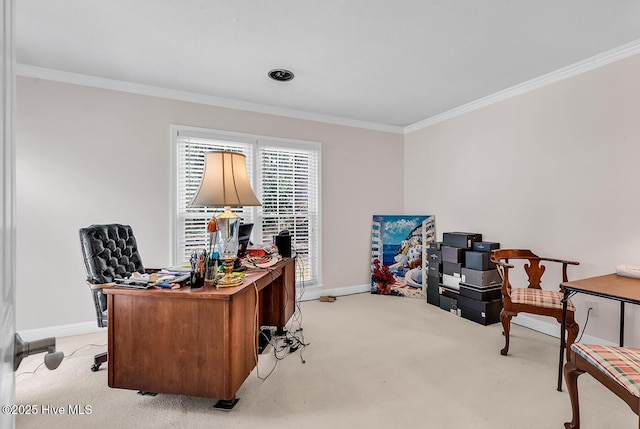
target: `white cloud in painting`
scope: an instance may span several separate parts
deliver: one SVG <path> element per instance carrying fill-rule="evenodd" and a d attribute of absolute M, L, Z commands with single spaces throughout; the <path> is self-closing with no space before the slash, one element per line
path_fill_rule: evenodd
<path fill-rule="evenodd" d="M 384 228 L 384 235 L 383 239 L 388 242 L 397 242 L 406 238 L 406 235 L 411 231 L 418 226 L 419 220 L 415 218 L 412 219 L 403 218 L 393 221 L 385 221 Z"/>

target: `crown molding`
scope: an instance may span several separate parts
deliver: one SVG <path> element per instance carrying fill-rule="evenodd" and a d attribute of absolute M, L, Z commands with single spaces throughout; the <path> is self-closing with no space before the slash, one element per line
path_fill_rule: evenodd
<path fill-rule="evenodd" d="M 73 73 L 21 64 L 16 64 L 16 75 L 21 76 L 112 90 L 188 102 L 286 117 L 398 134 L 407 134 L 491 105 L 565 79 L 578 75 L 640 53 L 640 39 L 619 47 L 514 86 L 404 127 L 357 120 L 249 102 L 188 92 Z"/>
<path fill-rule="evenodd" d="M 97 77 L 88 75 L 67 72 L 22 64 L 16 64 L 16 75 L 20 76 L 66 83 L 143 95 L 214 106 L 292 118 L 345 126 L 399 134 L 405 133 L 403 127 L 357 120 L 334 116 L 314 113 L 298 110 L 247 102 L 231 99 L 134 83 Z"/>
<path fill-rule="evenodd" d="M 426 119 L 404 127 L 404 133 L 407 134 L 453 118 L 525 93 L 542 87 L 592 70 L 640 53 L 640 39 L 606 52 L 598 54 L 579 62 L 503 90 Z"/>

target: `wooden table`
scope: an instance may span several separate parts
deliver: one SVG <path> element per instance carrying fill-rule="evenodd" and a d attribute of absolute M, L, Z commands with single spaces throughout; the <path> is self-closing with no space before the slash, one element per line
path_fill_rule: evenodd
<path fill-rule="evenodd" d="M 294 312 L 295 302 L 295 259 L 287 258 L 267 270 L 248 270 L 242 285 L 218 289 L 210 286 L 192 290 L 188 286 L 177 290 L 165 289 L 136 290 L 121 288 L 104 289 L 108 299 L 108 385 L 113 388 L 133 389 L 145 392 L 176 394 L 219 399 L 221 406 L 229 408 L 235 404 L 237 391 L 257 363 L 257 337 L 260 326 L 276 326 L 281 333 Z"/>
<path fill-rule="evenodd" d="M 562 365 L 564 358 L 565 329 L 567 302 L 569 298 L 577 293 L 583 293 L 604 298 L 620 301 L 620 346 L 624 346 L 624 332 L 625 302 L 629 303 L 640 304 L 640 279 L 626 277 L 615 274 L 608 274 L 606 275 L 561 283 L 559 288 L 564 291 L 563 306 L 563 313 L 561 329 L 560 363 L 558 379 L 558 386 L 557 390 L 561 392 L 562 376 Z"/>

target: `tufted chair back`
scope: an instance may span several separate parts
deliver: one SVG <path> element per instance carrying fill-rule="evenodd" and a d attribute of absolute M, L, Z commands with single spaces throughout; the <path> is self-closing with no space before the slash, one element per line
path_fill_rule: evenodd
<path fill-rule="evenodd" d="M 101 289 L 92 285 L 100 285 L 113 282 L 117 278 L 127 278 L 134 272 L 144 273 L 145 271 L 139 254 L 135 237 L 131 226 L 118 224 L 108 224 L 104 225 L 93 225 L 79 230 L 80 239 L 87 275 L 87 281 L 92 287 L 92 292 L 96 308 L 98 327 L 107 327 L 107 308 L 106 297 Z"/>
<path fill-rule="evenodd" d="M 131 226 L 118 224 L 108 224 L 106 225 L 94 225 L 80 229 L 80 237 L 87 274 L 87 280 L 91 283 L 101 284 L 113 282 L 117 278 L 126 278 L 134 272 L 145 273 L 137 247 L 137 243 Z"/>

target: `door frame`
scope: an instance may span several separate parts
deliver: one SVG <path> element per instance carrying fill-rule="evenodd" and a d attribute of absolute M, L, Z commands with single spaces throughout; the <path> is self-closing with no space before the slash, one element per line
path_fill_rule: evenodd
<path fill-rule="evenodd" d="M 14 0 L 2 0 L 0 18 L 2 22 L 0 37 L 2 53 L 0 60 L 0 92 L 2 96 L 0 107 L 0 124 L 2 136 L 2 150 L 0 150 L 0 190 L 2 197 L 0 216 L 0 232 L 1 236 L 0 253 L 0 405 L 15 405 L 15 378 L 13 365 L 15 326 L 16 321 L 15 312 L 15 267 L 16 251 L 15 156 L 14 122 L 15 110 L 15 87 Z M 13 414 L 2 412 L 0 416 L 0 427 L 12 429 L 16 426 Z"/>

